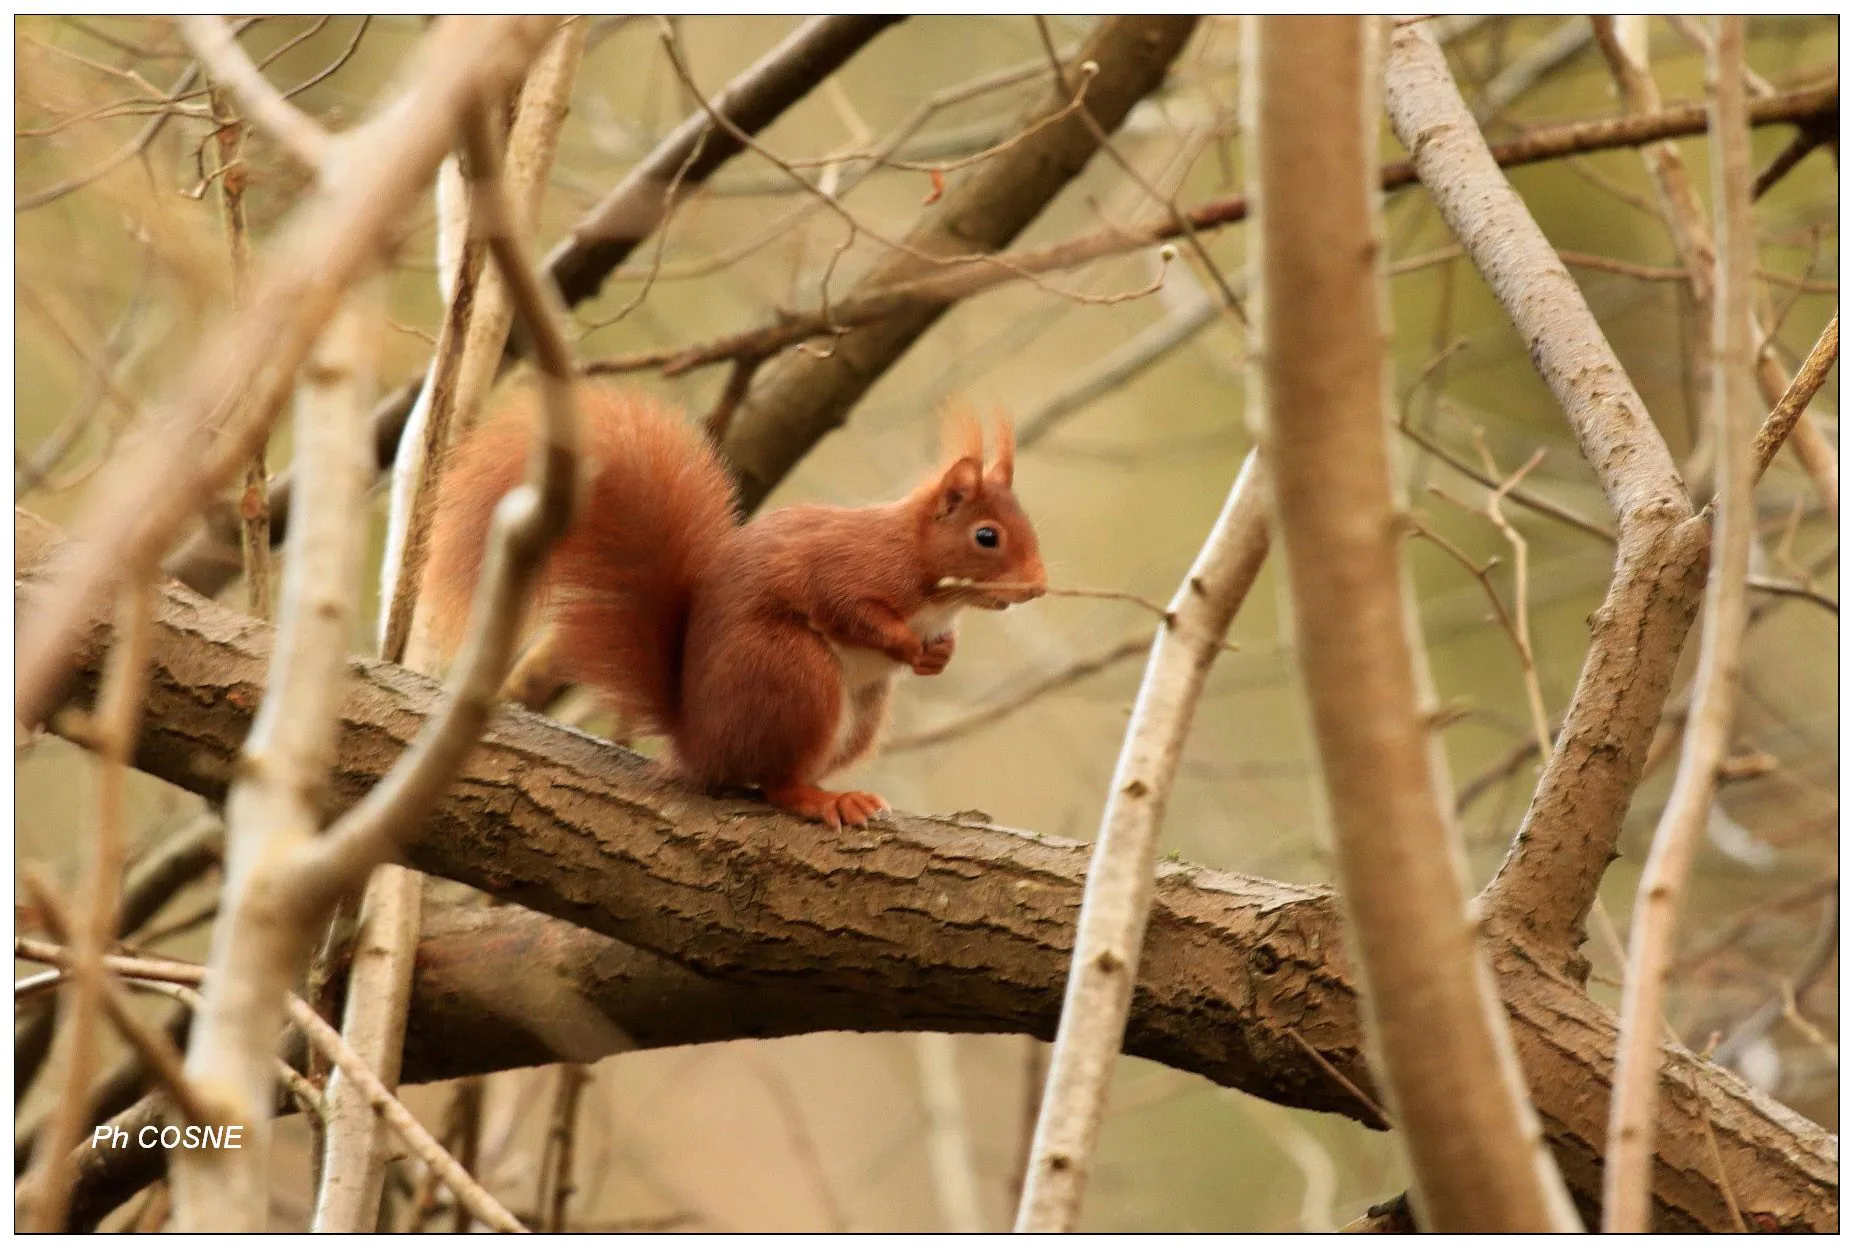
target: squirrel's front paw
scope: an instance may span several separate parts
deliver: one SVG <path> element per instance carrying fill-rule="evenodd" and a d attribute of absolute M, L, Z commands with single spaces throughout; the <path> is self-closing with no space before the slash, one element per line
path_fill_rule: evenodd
<path fill-rule="evenodd" d="M 948 632 L 927 640 L 920 654 L 913 662 L 911 666 L 914 673 L 926 676 L 936 675 L 944 671 L 951 659 L 955 646 L 954 634 Z"/>

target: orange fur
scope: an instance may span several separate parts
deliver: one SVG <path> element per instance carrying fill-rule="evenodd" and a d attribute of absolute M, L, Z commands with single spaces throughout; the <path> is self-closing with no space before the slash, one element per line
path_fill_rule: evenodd
<path fill-rule="evenodd" d="M 953 654 L 952 617 L 963 606 L 997 609 L 1040 595 L 1045 576 L 1033 528 L 1012 494 L 1009 422 L 1000 425 L 998 455 L 987 467 L 977 419 L 949 423 L 949 461 L 903 500 L 859 509 L 799 504 L 735 525 L 732 484 L 711 448 L 679 416 L 637 395 L 581 384 L 586 489 L 578 519 L 549 562 L 538 606 L 551 620 L 565 675 L 597 687 L 631 719 L 669 735 L 674 765 L 697 783 L 757 785 L 776 805 L 831 824 L 861 823 L 883 803 L 874 795 L 819 790 L 815 782 L 867 753 L 881 728 L 893 679 L 905 670 L 937 675 Z M 424 588 L 441 643 L 454 645 L 463 626 L 495 502 L 522 477 L 535 400 L 525 395 L 465 439 L 447 464 Z M 1009 592 L 941 587 L 945 578 L 1027 585 Z"/>

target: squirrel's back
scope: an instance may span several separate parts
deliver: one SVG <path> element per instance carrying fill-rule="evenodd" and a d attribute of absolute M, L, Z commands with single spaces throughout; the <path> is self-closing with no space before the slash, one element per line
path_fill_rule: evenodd
<path fill-rule="evenodd" d="M 574 524 L 551 555 L 540 593 L 563 674 L 602 690 L 635 726 L 673 733 L 679 719 L 683 639 L 694 588 L 736 527 L 733 483 L 707 441 L 674 411 L 645 396 L 582 382 L 577 391 L 584 488 Z M 464 437 L 451 455 L 442 480 L 423 593 L 431 609 L 435 639 L 449 651 L 462 634 L 496 502 L 526 474 L 539 398 L 529 390 Z"/>

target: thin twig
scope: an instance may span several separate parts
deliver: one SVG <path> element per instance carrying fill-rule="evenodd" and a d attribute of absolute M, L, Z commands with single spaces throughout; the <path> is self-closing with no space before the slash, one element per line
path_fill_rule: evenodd
<path fill-rule="evenodd" d="M 566 1207 L 574 1191 L 575 1142 L 581 1095 L 592 1074 L 584 1064 L 564 1063 L 558 1067 L 559 1081 L 540 1170 L 540 1187 L 536 1203 L 541 1231 L 560 1232 L 567 1230 Z"/>
<path fill-rule="evenodd" d="M 231 300 L 235 314 L 242 311 L 250 298 L 251 260 L 244 198 L 247 180 L 243 154 L 247 125 L 232 113 L 223 90 L 215 86 L 209 97 L 217 126 L 220 208 L 227 237 Z M 271 554 L 268 492 L 267 445 L 260 445 L 247 467 L 238 507 L 248 614 L 267 622 L 271 617 Z"/>
<path fill-rule="evenodd" d="M 212 1109 L 183 1073 L 183 1056 L 166 1034 L 151 1026 L 128 1006 L 122 985 L 105 957 L 98 957 L 93 970 L 100 982 L 99 1005 L 119 1034 L 140 1058 L 146 1071 L 161 1085 L 188 1123 L 213 1124 Z M 50 886 L 29 869 L 22 879 L 23 888 L 41 909 L 49 934 L 66 945 L 64 970 L 75 978 L 83 975 L 82 935 L 78 936 L 78 945 L 71 945 L 72 922 Z"/>
<path fill-rule="evenodd" d="M 73 980 L 61 996 L 59 1016 L 64 1089 L 40 1139 L 29 1190 L 33 1196 L 24 1221 L 36 1231 L 62 1232 L 69 1207 L 71 1176 L 67 1160 L 87 1120 L 90 1086 L 97 1055 L 97 1015 L 107 1010 L 108 988 L 101 960 L 116 936 L 124 858 L 123 816 L 127 762 L 138 733 L 152 640 L 151 589 L 139 580 L 127 586 L 120 595 L 116 640 L 108 658 L 97 708 L 95 734 L 99 749 L 98 816 L 88 852 L 82 891 L 83 915 L 74 932 L 75 963 Z M 48 924 L 58 921 L 55 897 L 45 889 L 41 902 Z"/>
<path fill-rule="evenodd" d="M 291 993 L 287 1003 L 289 1017 L 315 1047 L 321 1050 L 368 1098 L 374 1110 L 392 1127 L 423 1162 L 438 1172 L 462 1204 L 487 1225 L 502 1232 L 523 1232 L 527 1230 L 501 1203 L 463 1169 L 350 1048 L 337 1031 L 300 998 Z"/>
<path fill-rule="evenodd" d="M 884 743 L 884 754 L 892 754 L 935 746 L 966 735 L 1015 713 L 1048 694 L 1058 691 L 1150 650 L 1153 634 L 1142 629 L 1097 652 L 1085 655 L 1021 688 L 930 727 L 899 735 Z"/>
<path fill-rule="evenodd" d="M 234 33 L 220 17 L 194 14 L 179 17 L 180 28 L 212 79 L 234 93 L 251 121 L 313 173 L 326 174 L 332 146 L 331 136 L 314 120 L 286 100 L 261 74 L 236 42 Z"/>
<path fill-rule="evenodd" d="M 1673 943 L 1681 896 L 1715 793 L 1718 769 L 1728 750 L 1746 617 L 1745 583 L 1753 524 L 1753 458 L 1747 418 L 1753 402 L 1752 277 L 1757 243 L 1751 215 L 1749 145 L 1743 72 L 1745 18 L 1722 16 L 1708 85 L 1715 117 L 1713 132 L 1715 202 L 1719 203 L 1712 401 L 1721 477 L 1693 706 L 1672 791 L 1662 813 L 1638 889 L 1623 996 L 1605 1164 L 1603 1226 L 1605 1231 L 1644 1231 L 1650 1226 L 1650 1172 L 1661 1066 L 1659 1022 L 1673 959 Z"/>
<path fill-rule="evenodd" d="M 1799 369 L 1757 432 L 1754 442 L 1754 478 L 1760 479 L 1805 412 L 1810 401 L 1819 390 L 1838 357 L 1838 313 L 1831 317 Z"/>

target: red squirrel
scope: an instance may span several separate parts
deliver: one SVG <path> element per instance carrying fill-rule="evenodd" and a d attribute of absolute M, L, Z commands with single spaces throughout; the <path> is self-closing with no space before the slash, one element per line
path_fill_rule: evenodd
<path fill-rule="evenodd" d="M 1047 580 L 1035 533 L 1012 490 L 1014 444 L 1009 422 L 1000 416 L 993 460 L 985 465 L 982 431 L 970 416 L 949 422 L 948 460 L 909 494 L 892 503 L 854 508 L 801 503 L 737 522 L 733 482 L 710 444 L 676 412 L 642 395 L 582 381 L 578 391 L 584 481 L 577 520 L 549 558 L 535 605 L 551 626 L 560 673 L 595 688 L 633 725 L 668 737 L 671 769 L 698 785 L 756 786 L 773 806 L 831 826 L 862 825 L 889 805 L 877 794 L 821 788 L 819 782 L 870 753 L 884 724 L 892 685 L 903 669 L 930 676 L 944 671 L 954 651 L 953 618 L 964 607 L 998 610 L 1042 595 Z M 442 473 L 423 588 L 435 643 L 448 652 L 461 638 L 496 502 L 523 477 L 536 416 L 536 396 L 525 391 L 459 442 Z M 1003 583 L 1010 588 L 946 585 L 947 580 Z"/>

